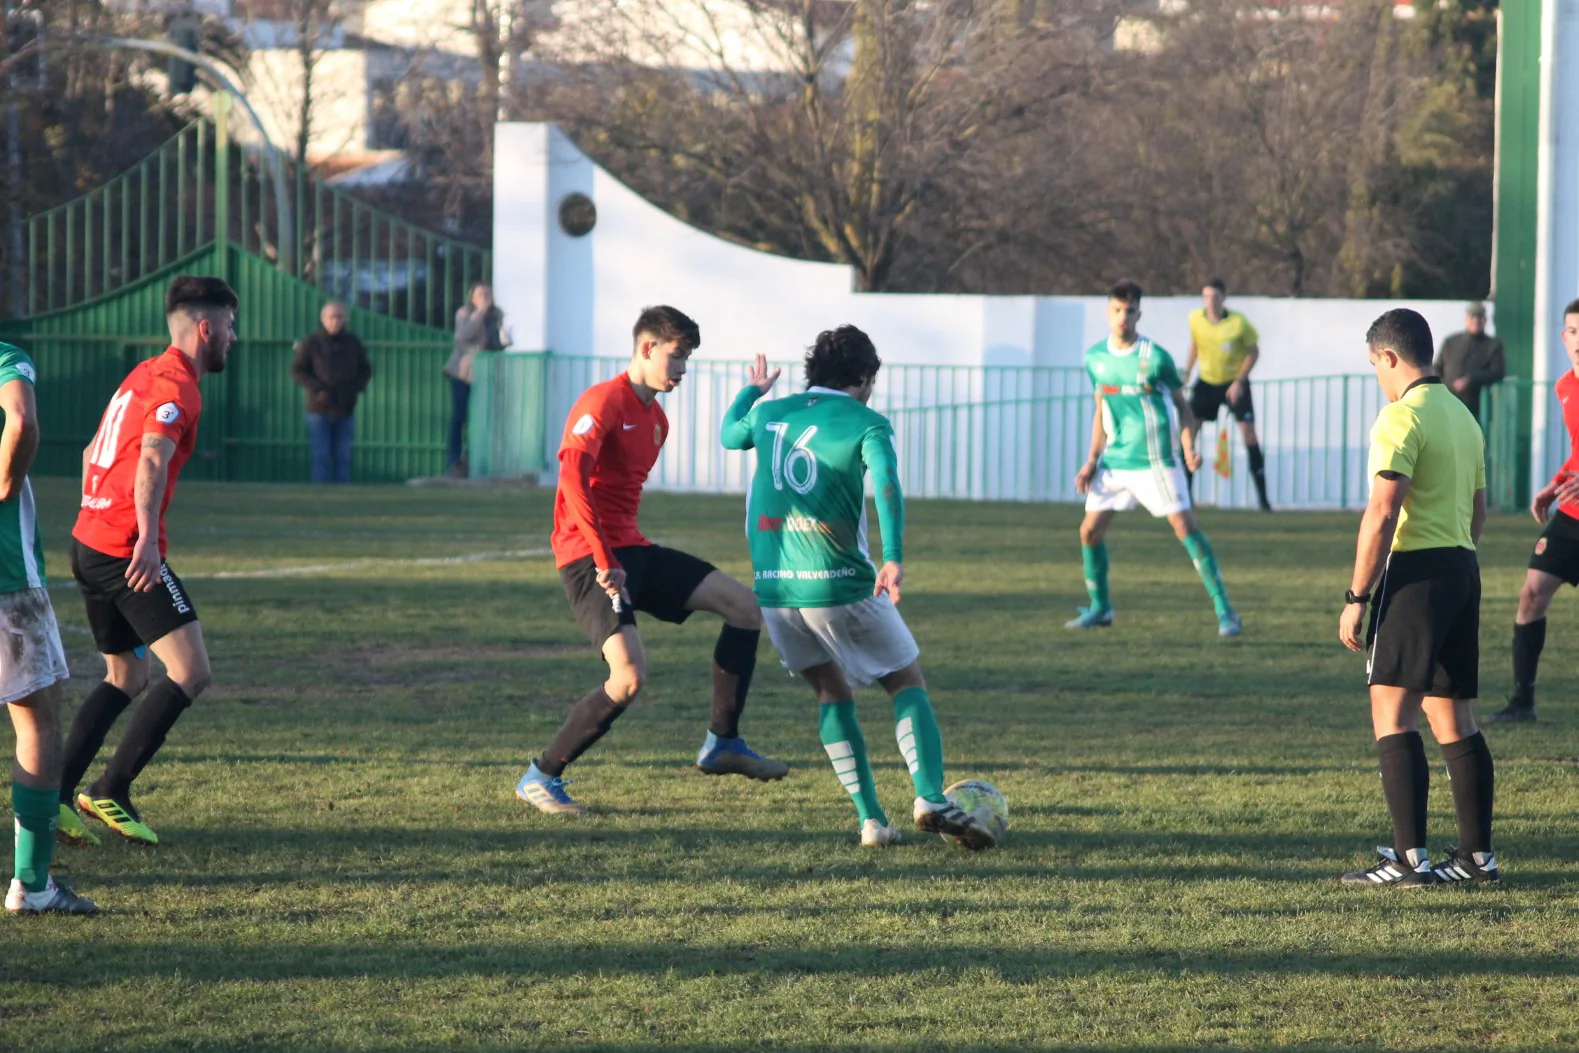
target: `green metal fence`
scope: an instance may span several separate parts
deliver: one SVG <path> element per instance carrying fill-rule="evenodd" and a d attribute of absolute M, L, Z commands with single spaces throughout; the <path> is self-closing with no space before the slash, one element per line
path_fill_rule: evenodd
<path fill-rule="evenodd" d="M 335 297 L 379 315 L 424 327 L 447 328 L 475 281 L 489 277 L 492 257 L 488 251 L 417 227 L 316 180 L 307 170 L 286 158 L 280 187 L 257 148 L 234 141 L 229 133 L 230 99 L 218 95 L 215 122 L 195 121 L 136 166 L 102 186 L 27 221 L 25 283 L 29 318 L 78 308 L 116 296 L 211 247 L 226 261 L 232 248 L 301 283 L 320 297 Z"/>
<path fill-rule="evenodd" d="M 1073 479 L 1088 450 L 1094 402 L 1084 372 L 1080 369 L 886 365 L 872 403 L 895 423 L 903 486 L 913 496 L 979 500 L 1076 501 Z M 1254 386 L 1259 437 L 1266 459 L 1271 502 L 1281 508 L 1359 508 L 1369 495 L 1367 460 L 1370 428 L 1385 399 L 1369 374 L 1259 381 Z M 474 474 L 524 474 L 536 465 L 550 476 L 561 430 L 575 398 L 588 386 L 623 372 L 625 359 L 496 355 L 487 382 L 494 390 L 474 394 L 474 446 L 490 435 L 495 446 L 474 466 Z M 723 413 L 745 381 L 746 364 L 738 362 L 692 361 L 681 387 L 663 399 L 671 436 L 648 484 L 659 490 L 744 492 L 753 460 L 721 449 L 717 436 Z M 1544 399 L 1549 409 L 1535 461 L 1549 477 L 1569 449 L 1554 400 L 1527 380 L 1510 379 L 1485 394 L 1481 417 L 1487 436 L 1488 496 L 1495 508 L 1518 508 L 1521 401 Z M 1196 479 L 1196 498 L 1204 506 L 1254 508 L 1256 498 L 1238 427 L 1226 413 L 1203 426 L 1200 446 L 1207 463 Z M 800 388 L 787 364 L 781 393 Z M 1225 462 L 1218 459 L 1220 432 L 1227 446 Z M 543 421 L 541 436 L 529 423 Z"/>
<path fill-rule="evenodd" d="M 238 481 L 305 481 L 309 476 L 303 393 L 292 381 L 293 340 L 243 339 L 233 348 L 225 371 L 202 379 L 203 409 L 196 450 L 184 473 L 187 478 Z M 450 349 L 449 343 L 368 340 L 367 347 L 375 375 L 357 411 L 352 478 L 365 482 L 391 482 L 443 472 L 449 401 L 448 383 L 440 371 Z M 43 436 L 34 474 L 75 476 L 80 473 L 82 453 L 96 429 L 105 406 L 124 376 L 139 360 L 164 351 L 166 341 L 145 337 L 26 334 L 11 338 L 30 351 L 39 367 L 37 394 Z"/>

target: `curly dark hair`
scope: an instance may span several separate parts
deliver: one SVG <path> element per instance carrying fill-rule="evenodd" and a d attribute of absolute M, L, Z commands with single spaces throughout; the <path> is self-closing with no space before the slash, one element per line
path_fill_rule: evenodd
<path fill-rule="evenodd" d="M 647 307 L 643 309 L 633 329 L 633 339 L 638 343 L 644 335 L 652 337 L 663 343 L 677 342 L 682 350 L 693 350 L 701 345 L 699 327 L 695 321 L 674 307 L 661 305 Z"/>
<path fill-rule="evenodd" d="M 169 316 L 183 309 L 228 308 L 235 310 L 239 304 L 239 298 L 233 288 L 223 279 L 210 276 L 178 275 L 170 282 L 165 299 L 165 314 Z"/>
<path fill-rule="evenodd" d="M 871 340 L 863 331 L 852 325 L 847 324 L 820 333 L 804 358 L 805 379 L 808 385 L 839 389 L 859 386 L 877 373 L 882 363 Z"/>
<path fill-rule="evenodd" d="M 1107 294 L 1110 300 L 1116 300 L 1131 306 L 1139 306 L 1143 296 L 1143 289 L 1136 281 L 1126 279 L 1119 282 L 1110 287 Z"/>

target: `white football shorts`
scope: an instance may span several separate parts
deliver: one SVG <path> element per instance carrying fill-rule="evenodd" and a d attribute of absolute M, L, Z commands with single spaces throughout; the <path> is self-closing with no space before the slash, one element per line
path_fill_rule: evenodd
<path fill-rule="evenodd" d="M 1143 505 L 1153 516 L 1163 517 L 1187 510 L 1192 507 L 1186 474 L 1180 466 L 1140 469 L 1114 469 L 1103 467 L 1099 469 L 1086 500 L 1085 511 L 1127 511 Z"/>
<path fill-rule="evenodd" d="M 12 703 L 68 678 L 69 672 L 54 612 L 46 589 L 36 588 L 0 594 L 0 705 Z"/>
<path fill-rule="evenodd" d="M 915 662 L 920 651 L 904 620 L 885 593 L 847 605 L 818 608 L 763 608 L 762 612 L 767 632 L 785 667 L 796 673 L 831 661 L 838 665 L 848 678 L 859 684 L 870 684 Z"/>

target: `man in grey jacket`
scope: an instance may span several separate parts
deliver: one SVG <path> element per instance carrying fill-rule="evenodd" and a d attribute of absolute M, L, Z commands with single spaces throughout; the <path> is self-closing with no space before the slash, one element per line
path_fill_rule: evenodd
<path fill-rule="evenodd" d="M 346 328 L 347 310 L 338 300 L 325 303 L 320 316 L 321 328 L 296 343 L 292 373 L 294 381 L 306 390 L 306 414 L 313 481 L 345 483 L 350 481 L 351 451 L 354 434 L 353 416 L 356 403 L 372 377 L 372 367 L 362 342 Z"/>
<path fill-rule="evenodd" d="M 1486 333 L 1486 309 L 1482 303 L 1472 302 L 1466 306 L 1466 331 L 1455 334 L 1444 340 L 1433 367 L 1443 381 L 1484 426 L 1481 414 L 1481 391 L 1501 381 L 1505 374 L 1505 356 L 1502 341 Z"/>

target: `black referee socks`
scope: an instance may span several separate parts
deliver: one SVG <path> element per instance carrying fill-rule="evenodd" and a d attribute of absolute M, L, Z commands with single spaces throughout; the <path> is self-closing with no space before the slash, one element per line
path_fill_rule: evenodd
<path fill-rule="evenodd" d="M 1385 736 L 1376 740 L 1384 794 L 1394 826 L 1394 846 L 1401 859 L 1407 859 L 1409 850 L 1426 847 L 1427 806 L 1429 786 L 1429 768 L 1420 732 L 1414 731 Z"/>
<path fill-rule="evenodd" d="M 1444 745 L 1442 749 L 1450 779 L 1459 833 L 1460 852 L 1490 852 L 1495 777 L 1493 760 L 1483 734 L 1478 732 L 1467 738 Z"/>
<path fill-rule="evenodd" d="M 1534 708 L 1534 692 L 1539 660 L 1545 643 L 1547 622 L 1545 617 L 1525 624 L 1515 624 L 1513 638 L 1513 668 L 1514 690 L 1511 704 L 1520 708 Z"/>

